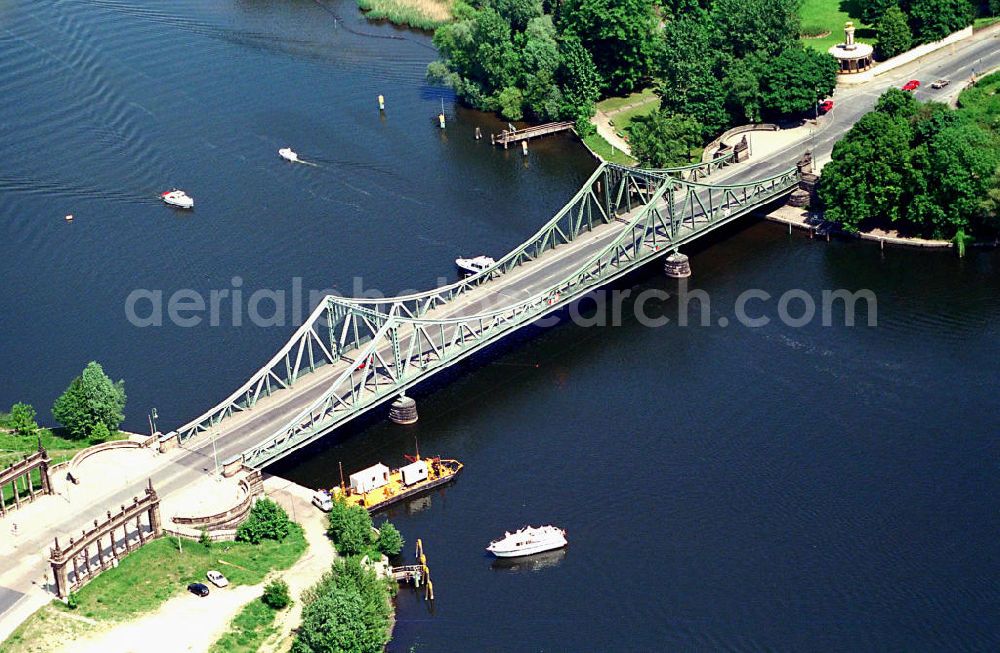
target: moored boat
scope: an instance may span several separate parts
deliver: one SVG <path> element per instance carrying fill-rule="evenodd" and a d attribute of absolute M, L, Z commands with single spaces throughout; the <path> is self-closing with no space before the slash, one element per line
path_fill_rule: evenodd
<path fill-rule="evenodd" d="M 422 458 L 418 455 L 405 457 L 411 462 L 398 469 L 391 469 L 380 463 L 350 475 L 348 484 L 341 482 L 341 486 L 328 491 L 320 490 L 313 496 L 313 503 L 322 510 L 330 511 L 333 501 L 342 500 L 349 505 L 357 505 L 365 508 L 370 512 L 378 511 L 394 503 L 411 497 L 454 480 L 463 468 L 463 464 L 456 460 L 437 457 Z"/>
<path fill-rule="evenodd" d="M 477 274 L 488 268 L 494 264 L 495 260 L 489 256 L 482 255 L 472 258 L 458 258 L 454 261 L 461 270 L 470 274 Z"/>
<path fill-rule="evenodd" d="M 172 190 L 161 193 L 161 199 L 167 204 L 181 208 L 188 209 L 192 209 L 194 205 L 194 200 L 183 191 L 178 189 L 172 189 Z"/>
<path fill-rule="evenodd" d="M 526 526 L 513 533 L 506 532 L 503 538 L 492 541 L 486 550 L 498 557 L 507 558 L 526 556 L 561 548 L 567 545 L 566 531 L 550 524 L 538 527 Z"/>

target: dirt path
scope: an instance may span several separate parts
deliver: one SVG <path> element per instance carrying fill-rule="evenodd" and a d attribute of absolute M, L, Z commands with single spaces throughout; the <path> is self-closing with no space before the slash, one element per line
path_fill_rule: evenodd
<path fill-rule="evenodd" d="M 308 490 L 277 477 L 265 479 L 265 486 L 268 496 L 278 502 L 291 514 L 295 514 L 304 531 L 309 547 L 301 559 L 283 575 L 294 601 L 292 606 L 279 614 L 275 624 L 280 632 L 267 640 L 259 651 L 266 653 L 275 653 L 289 650 L 292 639 L 292 631 L 301 621 L 302 602 L 301 598 L 302 592 L 315 584 L 323 573 L 329 570 L 336 556 L 335 550 L 326 535 L 326 516 L 310 504 Z"/>
<path fill-rule="evenodd" d="M 591 123 L 595 125 L 598 133 L 607 141 L 616 148 L 625 153 L 631 156 L 631 151 L 627 142 L 615 133 L 614 127 L 610 126 L 610 119 L 609 114 L 598 111 L 592 119 L 591 117 Z"/>

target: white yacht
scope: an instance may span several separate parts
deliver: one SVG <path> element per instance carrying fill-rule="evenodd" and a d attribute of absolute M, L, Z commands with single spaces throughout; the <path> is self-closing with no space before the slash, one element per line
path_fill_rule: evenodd
<path fill-rule="evenodd" d="M 188 209 L 192 209 L 194 206 L 194 200 L 183 191 L 178 189 L 174 189 L 172 190 L 161 193 L 161 199 L 167 204 L 181 208 Z"/>
<path fill-rule="evenodd" d="M 488 268 L 494 264 L 495 260 L 490 257 L 481 255 L 473 258 L 457 258 L 455 262 L 460 269 L 471 274 L 477 274 Z"/>
<path fill-rule="evenodd" d="M 279 156 L 284 159 L 291 162 L 298 162 L 299 160 L 297 153 L 290 148 L 286 147 L 278 150 Z"/>
<path fill-rule="evenodd" d="M 513 533 L 506 532 L 504 537 L 490 543 L 486 550 L 498 557 L 505 558 L 526 556 L 561 548 L 567 545 L 566 532 L 558 527 L 550 525 L 536 527 L 526 526 Z"/>

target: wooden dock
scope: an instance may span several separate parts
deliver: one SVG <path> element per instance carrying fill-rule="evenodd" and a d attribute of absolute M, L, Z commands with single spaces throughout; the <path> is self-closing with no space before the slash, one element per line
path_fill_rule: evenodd
<path fill-rule="evenodd" d="M 573 129 L 575 123 L 567 121 L 568 122 L 555 122 L 521 129 L 505 130 L 501 131 L 500 134 L 491 134 L 491 143 L 495 145 L 503 145 L 505 150 L 510 143 L 514 143 Z"/>

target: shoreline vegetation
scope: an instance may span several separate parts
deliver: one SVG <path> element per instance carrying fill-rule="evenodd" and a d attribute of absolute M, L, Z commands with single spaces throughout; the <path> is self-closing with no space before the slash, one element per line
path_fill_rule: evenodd
<path fill-rule="evenodd" d="M 454 0 L 356 0 L 358 6 L 370 20 L 384 20 L 396 25 L 427 31 L 432 31 L 454 19 L 453 9 L 454 5 Z"/>

